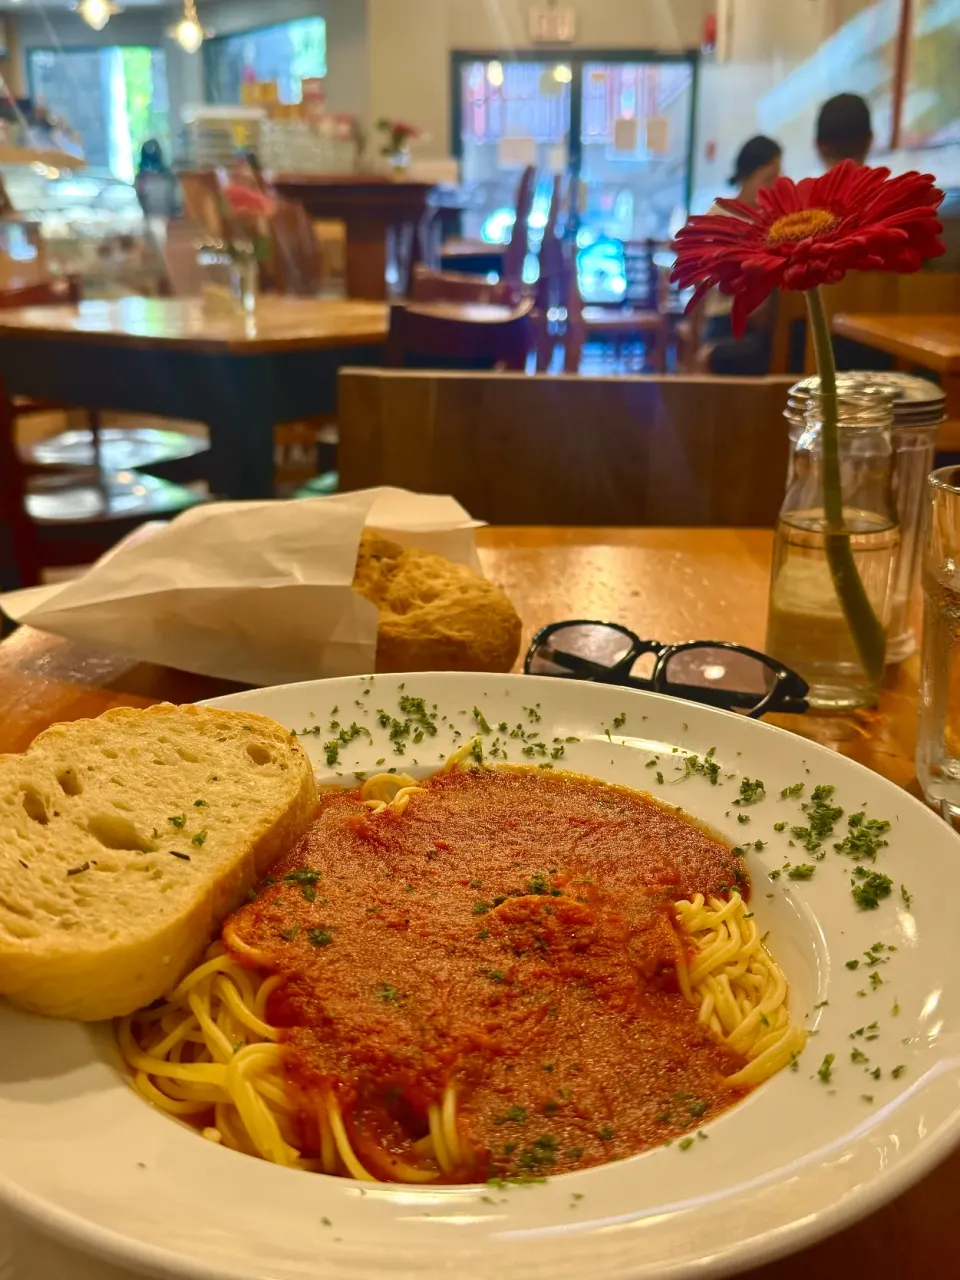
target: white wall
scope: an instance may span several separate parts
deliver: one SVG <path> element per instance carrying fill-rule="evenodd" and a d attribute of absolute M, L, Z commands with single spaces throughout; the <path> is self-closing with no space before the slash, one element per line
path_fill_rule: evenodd
<path fill-rule="evenodd" d="M 530 47 L 527 13 L 532 0 L 367 0 L 370 59 L 370 96 L 372 120 L 384 116 L 406 119 L 429 132 L 430 137 L 417 151 L 425 156 L 448 156 L 450 149 L 450 53 L 456 50 L 490 52 Z M 578 0 L 577 47 L 599 49 L 629 48 L 677 51 L 700 46 L 704 15 L 714 9 L 713 0 Z"/>

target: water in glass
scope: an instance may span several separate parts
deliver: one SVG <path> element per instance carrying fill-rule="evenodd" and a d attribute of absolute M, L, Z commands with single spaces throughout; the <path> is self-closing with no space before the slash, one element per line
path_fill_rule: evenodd
<path fill-rule="evenodd" d="M 960 811 L 960 466 L 943 468 L 930 476 L 930 497 L 924 558 L 924 621 L 917 767 L 918 775 L 927 799 L 938 804 L 943 801 Z"/>

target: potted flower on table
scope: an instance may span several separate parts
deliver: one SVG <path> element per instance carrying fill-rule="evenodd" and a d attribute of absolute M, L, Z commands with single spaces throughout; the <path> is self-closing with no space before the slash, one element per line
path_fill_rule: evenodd
<path fill-rule="evenodd" d="M 794 182 L 784 176 L 758 194 L 756 207 L 729 198 L 717 201 L 727 215 L 693 216 L 675 241 L 676 261 L 672 277 L 682 288 L 696 286 L 688 311 L 713 287 L 733 297 L 732 326 L 735 336 L 743 337 L 748 317 L 778 289 L 804 292 L 820 378 L 820 393 L 816 407 L 819 431 L 812 439 L 820 491 L 815 523 L 830 586 L 864 676 L 863 685 L 875 695 L 884 671 L 886 640 L 884 621 L 863 580 L 852 545 L 851 496 L 845 489 L 846 434 L 840 428 L 835 356 L 821 286 L 839 282 L 850 271 L 915 272 L 925 260 L 944 252 L 936 211 L 943 197 L 932 176 L 912 172 L 893 178 L 887 168 L 868 168 L 847 160 L 822 177 Z M 802 630 L 802 614 L 793 621 Z"/>
<path fill-rule="evenodd" d="M 381 153 L 389 162 L 395 173 L 401 173 L 408 168 L 411 160 L 410 143 L 422 136 L 421 130 L 415 126 L 406 122 L 381 118 L 376 126 L 384 138 Z"/>

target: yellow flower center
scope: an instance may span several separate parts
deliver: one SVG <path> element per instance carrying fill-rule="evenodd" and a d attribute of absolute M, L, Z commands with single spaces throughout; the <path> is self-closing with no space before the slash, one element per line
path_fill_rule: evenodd
<path fill-rule="evenodd" d="M 809 209 L 790 213 L 776 220 L 770 227 L 767 234 L 767 243 L 778 243 L 784 241 L 799 241 L 828 229 L 836 223 L 837 219 L 835 215 L 825 209 Z"/>

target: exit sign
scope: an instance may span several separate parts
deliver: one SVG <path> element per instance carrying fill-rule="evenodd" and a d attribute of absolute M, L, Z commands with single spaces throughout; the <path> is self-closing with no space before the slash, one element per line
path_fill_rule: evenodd
<path fill-rule="evenodd" d="M 530 37 L 533 42 L 561 44 L 574 42 L 576 33 L 576 10 L 571 6 L 554 6 L 536 5 L 529 11 L 529 27 Z"/>

